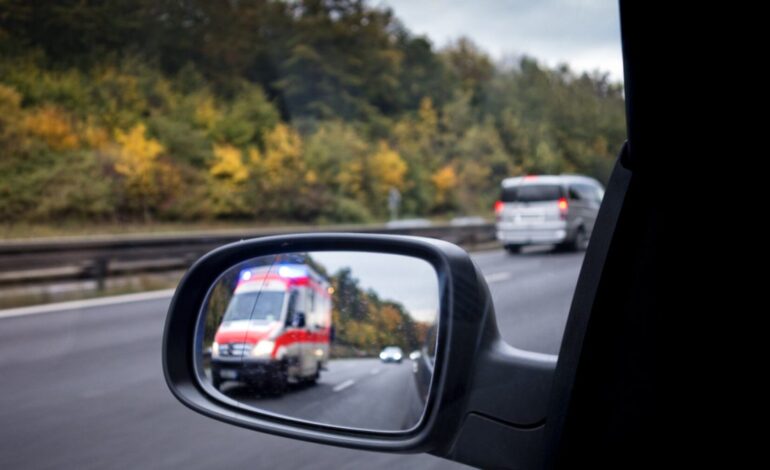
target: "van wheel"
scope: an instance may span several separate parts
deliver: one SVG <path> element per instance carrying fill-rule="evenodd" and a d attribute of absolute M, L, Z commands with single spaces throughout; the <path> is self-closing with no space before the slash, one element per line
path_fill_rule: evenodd
<path fill-rule="evenodd" d="M 216 375 L 212 374 L 212 386 L 219 392 L 222 382 L 218 375 Z"/>
<path fill-rule="evenodd" d="M 521 249 L 521 245 L 505 245 L 505 250 L 510 254 L 516 254 L 520 253 Z"/>
<path fill-rule="evenodd" d="M 555 251 L 560 252 L 575 252 L 584 251 L 587 247 L 589 238 L 584 228 L 581 225 L 577 230 L 573 239 L 564 243 L 557 245 Z"/>
<path fill-rule="evenodd" d="M 573 247 L 575 251 L 586 251 L 589 241 L 589 237 L 586 231 L 583 227 L 580 227 L 577 232 L 573 243 Z"/>

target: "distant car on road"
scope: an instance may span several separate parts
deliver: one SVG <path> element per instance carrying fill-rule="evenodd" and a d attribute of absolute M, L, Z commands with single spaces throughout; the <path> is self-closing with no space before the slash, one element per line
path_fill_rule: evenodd
<path fill-rule="evenodd" d="M 583 250 L 587 247 L 604 193 L 604 189 L 600 183 L 592 178 L 579 175 L 533 175 L 503 179 L 500 198 L 495 205 L 497 228 L 497 238 L 510 253 L 518 252 L 524 245 L 543 244 L 554 244 L 557 248 L 578 251 Z"/>
<path fill-rule="evenodd" d="M 390 346 L 383 349 L 379 356 L 381 361 L 385 363 L 389 363 L 393 362 L 397 363 L 401 363 L 403 359 L 403 352 L 400 347 Z"/>

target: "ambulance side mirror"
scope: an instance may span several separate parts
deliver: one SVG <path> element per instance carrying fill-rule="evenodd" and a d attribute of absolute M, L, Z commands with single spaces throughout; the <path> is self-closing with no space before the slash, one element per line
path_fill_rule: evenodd
<path fill-rule="evenodd" d="M 503 458 L 527 468 L 538 463 L 526 461 L 543 442 L 546 409 L 556 357 L 517 350 L 504 342 L 498 334 L 491 297 L 483 276 L 463 249 L 442 240 L 403 236 L 360 234 L 311 234 L 268 237 L 234 243 L 208 253 L 189 269 L 174 294 L 166 321 L 163 345 L 163 369 L 168 386 L 177 399 L 196 412 L 238 426 L 297 439 L 353 448 L 395 452 L 426 452 L 474 464 L 492 448 Z M 303 298 L 320 328 L 298 331 L 286 325 L 304 326 L 306 312 L 292 314 L 299 298 Z"/>
<path fill-rule="evenodd" d="M 292 320 L 292 326 L 296 328 L 305 328 L 306 324 L 306 318 L 305 313 L 301 312 L 295 312 L 294 316 Z"/>

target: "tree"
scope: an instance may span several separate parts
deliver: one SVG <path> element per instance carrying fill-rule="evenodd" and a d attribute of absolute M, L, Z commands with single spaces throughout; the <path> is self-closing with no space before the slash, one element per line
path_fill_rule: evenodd
<path fill-rule="evenodd" d="M 157 206 L 176 189 L 178 181 L 172 168 L 166 163 L 160 160 L 159 156 L 164 152 L 164 147 L 156 140 L 145 136 L 146 130 L 145 125 L 140 123 L 125 132 L 120 130 L 116 131 L 115 140 L 117 144 L 114 167 L 116 173 L 122 176 L 126 204 L 129 209 L 140 211 L 145 221 L 149 221 L 153 212 L 157 210 Z"/>
<path fill-rule="evenodd" d="M 434 203 L 437 208 L 448 208 L 452 206 L 452 196 L 454 191 L 458 184 L 458 179 L 453 166 L 448 165 L 439 169 L 431 176 L 431 180 L 435 188 L 435 194 L 436 194 Z"/>
<path fill-rule="evenodd" d="M 304 0 L 293 4 L 292 13 L 294 18 L 293 33 L 288 40 L 288 51 L 279 68 L 279 78 L 271 85 L 280 93 L 287 117 L 294 119 L 304 116 L 320 118 L 364 119 L 378 112 L 388 112 L 398 106 L 394 101 L 399 85 L 398 77 L 402 56 L 389 31 L 394 20 L 390 11 L 367 8 L 362 0 Z"/>
<path fill-rule="evenodd" d="M 459 178 L 462 193 L 461 200 L 464 211 L 472 213 L 491 207 L 497 195 L 498 188 L 501 180 L 514 173 L 514 163 L 511 156 L 507 152 L 492 121 L 488 119 L 481 124 L 477 124 L 468 129 L 457 144 L 455 157 L 459 162 L 460 171 Z"/>
<path fill-rule="evenodd" d="M 266 222 L 293 221 L 309 223 L 362 222 L 385 218 L 387 192 L 396 187 L 402 194 L 401 212 L 411 216 L 448 216 L 455 212 L 488 214 L 503 177 L 534 172 L 578 172 L 606 180 L 625 136 L 623 88 L 602 73 L 575 73 L 566 65 L 548 67 L 527 56 L 500 65 L 465 37 L 437 51 L 427 38 L 411 34 L 389 9 L 360 0 L 241 0 L 158 0 L 118 1 L 71 0 L 35 2 L 0 0 L 0 213 L 5 223 L 116 220 L 196 220 L 203 216 Z M 81 176 L 67 177 L 66 168 L 77 169 Z"/>
<path fill-rule="evenodd" d="M 209 207 L 208 212 L 215 217 L 235 217 L 248 215 L 250 211 L 246 196 L 246 182 L 250 174 L 247 165 L 243 162 L 242 152 L 236 147 L 226 144 L 219 145 L 215 144 L 213 148 L 213 159 L 209 169 L 208 192 L 206 200 Z"/>
<path fill-rule="evenodd" d="M 471 93 L 475 100 L 480 100 L 483 89 L 493 76 L 494 70 L 494 66 L 490 58 L 475 45 L 472 40 L 466 37 L 461 37 L 441 51 L 441 53 L 453 74 L 460 83 L 462 90 Z"/>
<path fill-rule="evenodd" d="M 406 116 L 396 123 L 393 130 L 394 138 L 397 148 L 407 164 L 407 174 L 405 175 L 404 211 L 408 213 L 425 213 L 431 209 L 435 197 L 430 180 L 431 175 L 446 159 L 441 144 L 441 134 L 438 126 L 439 119 L 431 99 L 426 97 L 421 100 L 419 109 L 416 114 Z"/>
<path fill-rule="evenodd" d="M 249 153 L 249 159 L 253 169 L 253 177 L 249 191 L 251 197 L 250 202 L 256 213 L 264 217 L 302 220 L 314 216 L 317 209 L 315 202 L 308 197 L 308 188 L 314 178 L 308 172 L 304 156 L 302 139 L 298 132 L 282 122 L 264 135 L 264 152 L 253 146 Z"/>
<path fill-rule="evenodd" d="M 37 137 L 44 141 L 49 148 L 56 151 L 62 151 L 76 149 L 79 145 L 79 138 L 74 130 L 70 119 L 58 108 L 51 106 L 45 106 L 27 114 L 23 122 L 23 128 L 27 134 Z"/>

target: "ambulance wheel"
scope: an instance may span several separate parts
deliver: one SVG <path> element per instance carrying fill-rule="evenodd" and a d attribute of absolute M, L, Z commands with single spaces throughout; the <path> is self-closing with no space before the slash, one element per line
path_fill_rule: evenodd
<path fill-rule="evenodd" d="M 316 370 L 314 374 L 310 376 L 306 379 L 308 384 L 311 385 L 315 385 L 319 379 L 320 378 L 321 364 L 317 364 Z"/>

